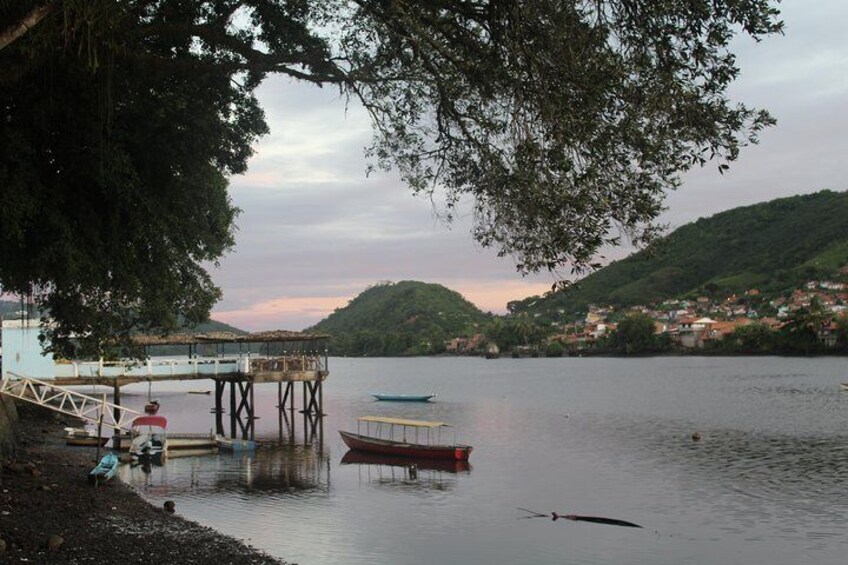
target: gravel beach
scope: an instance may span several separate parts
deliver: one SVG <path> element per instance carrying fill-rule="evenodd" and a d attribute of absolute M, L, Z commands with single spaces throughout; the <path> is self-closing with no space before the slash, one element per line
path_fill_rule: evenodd
<path fill-rule="evenodd" d="M 21 449 L 14 460 L 3 461 L 0 494 L 0 563 L 98 564 L 103 563 L 142 564 L 280 564 L 284 563 L 223 534 L 180 517 L 178 506 L 174 514 L 148 504 L 134 491 L 115 478 L 108 484 L 95 487 L 88 484 L 87 473 L 95 465 L 94 448 L 67 447 L 62 438 L 62 427 L 79 423 L 40 408 L 19 404 Z"/>

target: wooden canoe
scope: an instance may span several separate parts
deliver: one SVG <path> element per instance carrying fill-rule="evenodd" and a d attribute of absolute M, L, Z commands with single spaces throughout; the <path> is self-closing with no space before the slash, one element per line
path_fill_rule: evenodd
<path fill-rule="evenodd" d="M 408 402 L 426 402 L 435 397 L 436 393 L 428 394 L 404 394 L 382 393 L 370 393 L 376 400 L 383 401 Z"/>
<path fill-rule="evenodd" d="M 98 437 L 94 431 L 90 431 L 80 428 L 65 428 L 66 433 L 65 440 L 66 445 L 71 446 L 89 446 L 94 447 L 98 445 L 102 447 L 109 441 L 110 437 Z"/>
<path fill-rule="evenodd" d="M 471 446 L 455 444 L 447 445 L 415 444 L 367 436 L 339 430 L 340 435 L 347 446 L 351 449 L 387 455 L 418 458 L 433 459 L 467 460 L 472 450 Z"/>
<path fill-rule="evenodd" d="M 111 452 L 104 455 L 96 467 L 88 474 L 88 479 L 91 484 L 97 484 L 106 482 L 113 478 L 117 472 L 120 462 L 118 456 L 114 453 Z"/>

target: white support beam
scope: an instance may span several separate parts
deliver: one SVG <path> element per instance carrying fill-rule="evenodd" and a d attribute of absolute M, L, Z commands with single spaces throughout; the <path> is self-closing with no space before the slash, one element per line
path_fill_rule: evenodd
<path fill-rule="evenodd" d="M 96 424 L 100 421 L 102 415 L 102 425 L 118 430 L 129 431 L 132 420 L 141 413 L 104 400 L 106 395 L 100 398 L 83 394 L 68 388 L 57 385 L 51 382 L 20 376 L 7 371 L 7 375 L 15 376 L 14 380 L 8 377 L 0 381 L 0 394 L 28 402 Z M 114 417 L 117 411 L 118 418 Z"/>

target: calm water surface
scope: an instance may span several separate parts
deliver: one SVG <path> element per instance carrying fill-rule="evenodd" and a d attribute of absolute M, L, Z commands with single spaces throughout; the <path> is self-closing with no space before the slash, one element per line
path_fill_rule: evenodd
<path fill-rule="evenodd" d="M 301 414 L 281 426 L 275 411 L 276 385 L 257 385 L 258 431 L 263 446 L 251 457 L 227 455 L 173 458 L 149 474 L 125 466 L 122 477 L 156 505 L 170 498 L 181 515 L 237 537 L 280 558 L 303 565 L 415 564 L 754 564 L 845 563 L 848 547 L 845 516 L 848 512 L 848 395 L 838 384 L 848 380 L 848 361 L 839 359 L 723 358 L 592 359 L 421 359 L 330 359 L 331 375 L 324 387 L 325 417 L 322 429 L 305 429 Z M 421 470 L 412 475 L 402 467 L 341 462 L 347 450 L 336 431 L 356 428 L 356 417 L 371 414 L 446 421 L 456 425 L 457 441 L 474 445 L 469 470 Z M 154 386 L 173 431 L 204 431 L 212 428 L 212 396 L 190 395 L 185 391 L 212 384 L 202 381 Z M 639 523 L 642 529 L 527 517 L 517 508 L 612 517 Z M 437 393 L 436 401 L 428 404 L 374 402 L 368 392 Z M 139 407 L 147 397 L 146 386 L 126 387 L 125 403 Z M 695 430 L 703 436 L 699 443 L 690 439 Z"/>

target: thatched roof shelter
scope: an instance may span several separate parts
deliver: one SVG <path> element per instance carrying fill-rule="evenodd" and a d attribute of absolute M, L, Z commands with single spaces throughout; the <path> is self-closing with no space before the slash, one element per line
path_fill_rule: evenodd
<path fill-rule="evenodd" d="M 325 334 L 313 334 L 284 330 L 269 331 L 241 334 L 230 332 L 184 333 L 165 336 L 145 335 L 140 335 L 133 337 L 133 343 L 143 346 L 180 345 L 235 343 L 264 343 L 287 342 L 305 342 L 326 340 L 330 337 Z"/>

